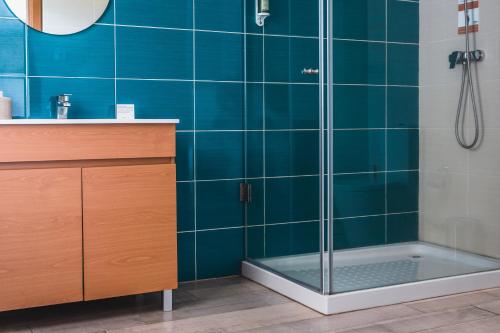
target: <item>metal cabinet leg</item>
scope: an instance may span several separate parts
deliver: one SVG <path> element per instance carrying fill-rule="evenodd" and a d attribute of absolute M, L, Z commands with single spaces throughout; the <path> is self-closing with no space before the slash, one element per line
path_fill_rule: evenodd
<path fill-rule="evenodd" d="M 166 312 L 171 312 L 172 310 L 172 290 L 164 290 L 163 293 L 163 311 Z"/>

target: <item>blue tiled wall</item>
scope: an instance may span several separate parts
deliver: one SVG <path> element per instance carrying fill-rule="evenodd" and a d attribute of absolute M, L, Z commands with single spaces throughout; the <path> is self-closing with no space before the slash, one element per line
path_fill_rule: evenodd
<path fill-rule="evenodd" d="M 418 116 L 419 108 L 418 67 L 419 45 L 419 1 L 393 0 L 347 0 L 334 2 L 334 125 L 334 177 L 335 204 L 334 243 L 337 249 L 376 245 L 418 240 L 418 193 L 419 145 Z"/>
<path fill-rule="evenodd" d="M 303 1 L 273 0 L 270 4 L 272 13 L 262 29 L 255 25 L 253 0 L 247 3 L 248 14 L 246 45 L 246 125 L 248 130 L 246 138 L 246 169 L 248 180 L 253 187 L 251 203 L 248 207 L 247 250 L 250 258 L 268 257 L 319 251 L 319 245 L 319 154 L 319 87 L 318 76 L 306 76 L 301 73 L 302 68 L 318 68 L 318 25 L 318 1 Z"/>
<path fill-rule="evenodd" d="M 239 201 L 239 184 L 244 175 L 243 141 L 244 107 L 244 0 L 114 0 L 101 20 L 89 29 L 77 34 L 68 36 L 50 36 L 27 28 L 10 13 L 3 0 L 0 0 L 0 89 L 14 99 L 15 117 L 46 118 L 53 116 L 53 96 L 63 93 L 72 93 L 73 105 L 69 116 L 75 118 L 113 118 L 115 103 L 135 103 L 138 118 L 179 118 L 178 147 L 179 274 L 182 281 L 238 274 L 244 254 L 244 207 Z"/>
<path fill-rule="evenodd" d="M 333 0 L 333 13 L 334 142 L 334 192 L 335 200 L 334 247 L 340 249 L 418 240 L 418 83 L 419 1 L 379 0 Z M 300 75 L 301 68 L 318 68 L 318 22 L 316 1 L 273 0 L 271 13 L 263 29 L 257 28 L 250 14 L 246 45 L 247 83 L 246 114 L 247 128 L 252 131 L 247 134 L 247 176 L 254 187 L 253 200 L 247 211 L 249 226 L 247 235 L 249 256 L 254 258 L 319 251 L 319 175 L 318 156 L 319 150 L 318 77 Z M 249 13 L 253 13 L 253 5 L 248 3 Z"/>
<path fill-rule="evenodd" d="M 53 116 L 53 96 L 63 93 L 73 93 L 72 118 L 112 118 L 115 103 L 134 103 L 140 118 L 179 118 L 178 147 L 179 274 L 182 281 L 237 274 L 244 255 L 245 213 L 249 220 L 247 249 L 251 256 L 276 255 L 317 251 L 319 242 L 318 203 L 318 87 L 317 78 L 301 75 L 299 69 L 318 66 L 317 1 L 272 0 L 273 13 L 264 30 L 254 25 L 254 0 L 114 0 L 103 18 L 88 30 L 72 36 L 50 36 L 28 29 L 14 17 L 0 0 L 0 90 L 14 98 L 15 115 L 19 117 L 44 118 Z M 336 243 L 339 248 L 413 240 L 417 235 L 418 131 L 418 3 L 414 1 L 382 0 L 335 0 L 335 67 L 336 213 Z M 239 201 L 239 184 L 245 179 L 253 185 L 253 203 L 246 209 Z"/>

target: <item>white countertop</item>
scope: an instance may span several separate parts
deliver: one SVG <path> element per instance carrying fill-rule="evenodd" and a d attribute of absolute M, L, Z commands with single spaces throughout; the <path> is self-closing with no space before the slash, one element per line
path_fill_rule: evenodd
<path fill-rule="evenodd" d="M 67 119 L 63 120 L 57 119 L 14 119 L 10 120 L 0 120 L 0 125 L 65 125 L 88 124 L 176 124 L 180 123 L 178 119 L 139 119 L 129 120 L 107 119 Z"/>

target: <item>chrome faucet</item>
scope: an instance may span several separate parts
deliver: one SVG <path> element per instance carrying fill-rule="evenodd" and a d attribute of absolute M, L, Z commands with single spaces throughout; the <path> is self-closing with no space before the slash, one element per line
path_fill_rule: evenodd
<path fill-rule="evenodd" d="M 70 99 L 71 94 L 62 94 L 64 95 L 59 95 L 57 99 L 57 119 L 68 119 L 68 115 L 69 107 L 71 106 Z"/>

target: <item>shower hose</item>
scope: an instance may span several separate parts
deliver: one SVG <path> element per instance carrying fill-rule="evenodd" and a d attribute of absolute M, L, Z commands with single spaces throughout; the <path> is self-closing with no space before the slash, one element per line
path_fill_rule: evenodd
<path fill-rule="evenodd" d="M 463 64 L 462 74 L 462 78 L 459 101 L 457 111 L 455 125 L 455 132 L 456 138 L 460 146 L 466 149 L 473 150 L 478 146 L 480 137 L 480 125 L 479 110 L 476 102 L 476 98 L 472 75 L 471 53 L 470 46 L 470 18 L 468 14 L 468 5 L 471 0 L 464 0 L 465 8 L 465 35 L 466 45 L 465 60 Z M 474 122 L 474 140 L 469 145 L 466 141 L 466 138 L 463 129 L 463 125 L 467 111 L 467 103 L 469 95 L 471 100 Z"/>

